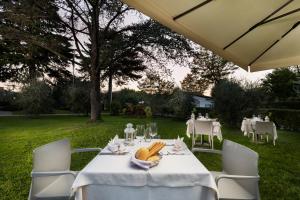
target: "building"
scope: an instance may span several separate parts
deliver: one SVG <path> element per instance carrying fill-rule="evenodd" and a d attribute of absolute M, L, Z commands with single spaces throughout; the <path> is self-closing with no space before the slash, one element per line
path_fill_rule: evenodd
<path fill-rule="evenodd" d="M 195 107 L 198 108 L 213 108 L 214 104 L 214 102 L 212 98 L 207 96 L 203 96 L 195 95 L 193 97 Z"/>

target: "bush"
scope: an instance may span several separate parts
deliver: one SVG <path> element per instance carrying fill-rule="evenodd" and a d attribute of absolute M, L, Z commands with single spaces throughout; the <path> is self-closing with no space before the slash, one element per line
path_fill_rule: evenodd
<path fill-rule="evenodd" d="M 114 96 L 114 101 L 118 101 L 120 103 L 121 107 L 126 107 L 128 103 L 129 104 L 135 105 L 139 103 L 139 102 L 144 100 L 143 98 L 144 96 L 142 92 L 138 92 L 133 90 L 128 89 L 124 89 L 118 92 L 115 92 L 113 96 Z"/>
<path fill-rule="evenodd" d="M 0 88 L 0 100 L 1 110 L 6 111 L 13 111 L 18 110 L 20 109 L 16 103 L 17 93 L 16 93 L 12 91 L 2 90 Z"/>
<path fill-rule="evenodd" d="M 68 89 L 68 93 L 66 101 L 69 108 L 72 112 L 79 113 L 84 113 L 88 114 L 88 113 L 90 110 L 90 99 L 89 88 L 87 84 L 81 83 L 82 84 L 78 84 L 74 87 L 69 87 Z"/>
<path fill-rule="evenodd" d="M 270 108 L 266 108 L 268 109 L 260 109 L 260 113 L 264 114 L 265 115 L 269 115 L 270 113 L 270 118 L 273 122 L 274 121 L 278 128 L 282 128 L 288 130 L 295 131 L 299 131 L 300 129 L 300 110 L 286 109 Z"/>
<path fill-rule="evenodd" d="M 181 119 L 185 119 L 189 117 L 190 117 L 191 113 L 193 109 L 193 99 L 191 95 L 187 93 L 186 93 L 179 89 L 175 89 L 169 101 L 169 105 L 173 110 L 174 116 Z"/>
<path fill-rule="evenodd" d="M 51 92 L 52 92 L 50 87 L 45 82 L 39 81 L 34 81 L 29 84 L 23 87 L 17 101 L 21 108 L 24 110 L 25 114 L 33 115 L 37 115 L 45 113 L 51 113 L 53 110 L 53 101 Z"/>
<path fill-rule="evenodd" d="M 120 111 L 121 107 L 120 103 L 116 102 L 112 102 L 111 105 L 111 113 L 110 114 L 114 116 L 116 116 L 120 114 Z"/>
<path fill-rule="evenodd" d="M 152 113 L 151 108 L 150 106 L 146 106 L 144 109 L 145 114 L 147 118 L 151 118 L 152 117 Z"/>
<path fill-rule="evenodd" d="M 244 94 L 243 88 L 241 87 L 239 83 L 233 80 L 222 80 L 217 84 L 216 84 L 212 91 L 212 96 L 214 100 L 214 109 L 217 114 L 218 112 L 218 118 L 222 121 L 232 126 L 237 126 L 235 125 L 240 124 L 243 117 L 243 113 L 242 112 L 243 108 Z"/>

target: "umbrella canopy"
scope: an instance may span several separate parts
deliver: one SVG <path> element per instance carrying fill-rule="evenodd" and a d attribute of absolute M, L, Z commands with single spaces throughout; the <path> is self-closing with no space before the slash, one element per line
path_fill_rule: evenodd
<path fill-rule="evenodd" d="M 257 71 L 300 64 L 300 0 L 199 0 L 122 0 L 126 3 L 176 32 L 180 33 L 186 37 L 241 67 L 247 70 L 250 65 L 250 71 Z"/>

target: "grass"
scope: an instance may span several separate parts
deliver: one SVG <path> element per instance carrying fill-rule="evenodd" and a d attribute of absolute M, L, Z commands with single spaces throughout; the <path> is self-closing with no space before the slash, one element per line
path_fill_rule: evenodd
<path fill-rule="evenodd" d="M 86 147 L 103 147 L 116 133 L 123 137 L 123 131 L 126 123 L 131 122 L 135 124 L 146 123 L 147 119 L 104 116 L 103 122 L 93 124 L 89 123 L 86 117 L 74 116 L 53 116 L 34 119 L 19 117 L 0 117 L 0 199 L 10 200 L 27 198 L 30 184 L 30 174 L 32 167 L 32 150 L 39 146 L 52 141 L 64 138 L 70 138 L 73 148 Z M 222 128 L 224 138 L 232 140 L 247 146 L 259 153 L 260 158 L 259 163 L 259 171 L 261 178 L 260 185 L 261 199 L 300 199 L 300 133 L 282 131 L 278 131 L 279 139 L 275 147 L 271 143 L 267 144 L 254 144 L 250 142 L 248 138 L 243 136 L 239 130 L 226 127 Z M 185 122 L 168 119 L 157 118 L 152 121 L 158 122 L 159 133 L 162 138 L 174 138 L 178 135 L 185 136 Z M 221 160 L 219 156 L 211 154 L 201 153 L 195 154 L 203 164 L 210 170 L 221 170 Z M 72 170 L 79 170 L 83 168 L 95 154 L 93 153 L 83 153 L 72 156 Z M 220 149 L 222 144 L 215 142 L 216 148 Z M 186 144 L 190 144 L 190 140 L 185 137 Z"/>

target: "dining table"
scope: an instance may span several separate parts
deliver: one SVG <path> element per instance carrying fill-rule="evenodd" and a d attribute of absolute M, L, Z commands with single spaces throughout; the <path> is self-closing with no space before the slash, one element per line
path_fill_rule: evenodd
<path fill-rule="evenodd" d="M 254 134 L 255 134 L 256 130 L 256 123 L 259 122 L 264 122 L 264 120 L 258 117 L 254 117 L 252 118 L 244 118 L 241 124 L 241 130 L 244 134 L 244 136 L 247 136 L 249 133 L 249 131 Z M 272 122 L 273 126 L 273 131 L 272 129 L 271 134 L 275 141 L 276 139 L 277 141 L 278 136 L 277 132 L 277 128 L 274 122 Z M 249 130 L 249 127 L 250 125 L 252 130 Z M 257 137 L 255 137 L 256 139 L 257 141 Z M 269 122 L 268 120 L 267 122 Z"/>
<path fill-rule="evenodd" d="M 132 162 L 132 159 L 138 149 L 142 147 L 148 147 L 158 139 L 154 139 L 149 142 L 138 140 L 134 140 L 133 146 L 126 146 L 126 151 L 121 154 L 112 153 L 107 146 L 97 155 L 80 171 L 73 184 L 72 188 L 75 193 L 75 200 L 140 200 L 193 200 L 212 200 L 218 198 L 218 190 L 214 179 L 212 175 L 207 169 L 187 147 L 178 152 L 174 152 L 175 139 L 159 140 L 165 143 L 164 148 L 160 151 L 161 159 L 157 165 L 148 169 L 144 169 L 139 167 Z"/>

